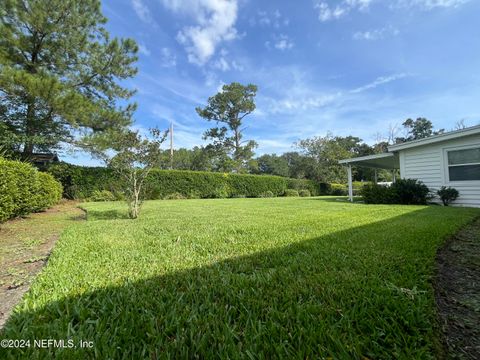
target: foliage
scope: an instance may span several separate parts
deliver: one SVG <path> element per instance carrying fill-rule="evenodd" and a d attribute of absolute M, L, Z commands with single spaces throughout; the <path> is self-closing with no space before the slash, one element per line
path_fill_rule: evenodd
<path fill-rule="evenodd" d="M 260 194 L 259 197 L 262 198 L 270 198 L 275 196 L 272 191 L 267 191 L 265 192 Z"/>
<path fill-rule="evenodd" d="M 192 193 L 196 194 L 199 198 L 218 198 L 235 197 L 241 195 L 248 197 L 257 197 L 269 190 L 276 196 L 281 196 L 287 187 L 287 179 L 273 176 L 261 176 L 242 174 L 237 174 L 185 171 L 153 170 L 147 180 L 150 189 L 147 197 L 153 199 L 159 199 L 169 194 L 177 192 L 187 197 Z"/>
<path fill-rule="evenodd" d="M 112 136 L 108 145 L 101 147 L 95 148 L 96 153 L 118 177 L 129 208 L 129 217 L 135 219 L 138 217 L 142 203 L 144 199 L 148 184 L 146 180 L 151 170 L 161 162 L 161 144 L 166 140 L 167 132 L 162 133 L 156 129 L 151 129 L 151 139 L 144 137 L 137 131 L 130 130 L 116 133 Z"/>
<path fill-rule="evenodd" d="M 315 137 L 299 141 L 296 145 L 310 161 L 307 166 L 304 160 L 303 168 L 307 171 L 306 177 L 321 182 L 346 183 L 346 169 L 337 162 L 342 159 L 374 154 L 374 150 L 368 145 L 362 142 L 360 138 L 351 136 L 343 137 L 335 136 L 328 134 L 324 137 Z M 359 180 L 372 176 L 371 171 L 360 168 L 355 170 L 354 177 Z"/>
<path fill-rule="evenodd" d="M 286 189 L 284 193 L 284 196 L 287 197 L 297 197 L 299 196 L 299 192 L 297 190 L 291 189 Z"/>
<path fill-rule="evenodd" d="M 88 196 L 88 201 L 96 202 L 109 201 L 113 201 L 118 200 L 116 196 L 111 192 L 107 190 L 94 190 L 91 196 L 89 198 Z"/>
<path fill-rule="evenodd" d="M 120 86 L 121 82 L 135 75 L 137 69 L 132 65 L 136 60 L 137 44 L 131 39 L 111 39 L 104 25 L 107 20 L 102 14 L 100 0 L 4 0 L 0 10 L 0 122 L 10 136 L 15 137 L 17 151 L 22 151 L 25 157 L 35 151 L 49 150 L 59 147 L 61 142 L 73 142 L 77 129 L 94 135 L 107 129 L 122 127 L 129 124 L 135 105 L 117 106 L 118 102 L 125 105 L 134 92 Z"/>
<path fill-rule="evenodd" d="M 13 217 L 22 216 L 32 212 L 41 211 L 55 204 L 60 200 L 62 192 L 61 184 L 55 180 L 51 175 L 40 173 L 29 164 L 17 161 L 7 160 L 0 157 L 0 223 Z"/>
<path fill-rule="evenodd" d="M 42 211 L 56 204 L 61 200 L 63 191 L 62 185 L 51 175 L 46 173 L 37 172 L 37 176 L 38 188 L 35 198 L 35 205 L 33 208 L 33 212 Z"/>
<path fill-rule="evenodd" d="M 64 231 L 45 268 L 18 305 L 2 332 L 2 339 L 72 339 L 75 343 L 87 339 L 94 343 L 94 348 L 16 348 L 2 349 L 5 358 L 107 359 L 128 358 L 191 358 L 193 353 L 202 359 L 221 358 L 247 358 L 260 353 L 263 358 L 306 359 L 332 358 L 339 359 L 422 359 L 437 358 L 435 348 L 440 339 L 435 327 L 437 320 L 431 279 L 435 272 L 435 253 L 445 239 L 479 215 L 479 209 L 447 207 L 353 205 L 329 201 L 294 198 L 257 199 L 169 201 L 153 201 L 144 203 L 143 216 L 134 222 L 125 220 L 126 211 L 123 203 L 85 203 L 89 221 L 76 223 Z"/>
<path fill-rule="evenodd" d="M 448 206 L 448 204 L 457 199 L 459 195 L 459 192 L 455 188 L 442 186 L 437 192 L 437 194 L 440 198 L 441 199 L 444 206 Z"/>
<path fill-rule="evenodd" d="M 419 205 L 426 204 L 429 197 L 430 192 L 427 186 L 420 181 L 413 179 L 399 179 L 389 187 L 375 184 L 365 185 L 361 192 L 364 202 L 368 204 L 392 204 L 415 205 Z"/>
<path fill-rule="evenodd" d="M 187 199 L 187 197 L 182 194 L 178 193 L 173 193 L 164 197 L 165 200 L 178 200 Z"/>
<path fill-rule="evenodd" d="M 305 189 L 304 190 L 300 190 L 299 192 L 299 196 L 302 197 L 310 197 L 311 195 L 310 191 Z"/>
<path fill-rule="evenodd" d="M 414 120 L 410 118 L 405 120 L 402 124 L 405 129 L 407 133 L 405 137 L 397 137 L 395 141 L 399 143 L 416 140 L 439 134 L 444 132 L 444 128 L 437 131 L 433 131 L 433 125 L 431 121 L 425 118 L 418 118 Z"/>
<path fill-rule="evenodd" d="M 348 189 L 347 185 L 343 184 L 333 183 L 331 183 L 329 188 L 330 190 L 328 194 L 331 195 L 340 196 L 344 196 L 348 195 Z"/>
<path fill-rule="evenodd" d="M 303 179 L 291 179 L 274 176 L 262 175 L 235 174 L 208 172 L 153 169 L 146 179 L 148 189 L 144 192 L 146 199 L 161 199 L 170 194 L 179 193 L 188 198 L 211 198 L 218 197 L 220 188 L 224 187 L 228 193 L 226 197 L 236 197 L 240 195 L 248 197 L 257 197 L 267 191 L 271 191 L 276 196 L 281 196 L 287 187 L 298 190 L 307 189 L 313 195 L 320 194 L 318 186 L 314 181 Z M 123 195 L 119 176 L 110 169 L 99 167 L 85 167 L 62 163 L 50 165 L 47 171 L 64 185 L 64 197 L 71 199 L 84 199 L 92 197 L 94 191 L 108 190 L 119 200 Z"/>
<path fill-rule="evenodd" d="M 249 165 L 253 156 L 253 150 L 257 145 L 255 141 L 251 140 L 247 141 L 243 140 L 243 130 L 242 126 L 244 118 L 253 112 L 256 106 L 254 100 L 257 90 L 257 86 L 250 84 L 246 86 L 234 82 L 228 85 L 224 85 L 219 93 L 209 98 L 207 106 L 203 108 L 197 107 L 196 110 L 199 116 L 209 121 L 215 121 L 217 126 L 206 131 L 204 135 L 204 139 L 210 139 L 214 142 L 208 146 L 220 157 L 223 155 L 224 171 L 234 170 L 237 172 L 245 172 Z"/>

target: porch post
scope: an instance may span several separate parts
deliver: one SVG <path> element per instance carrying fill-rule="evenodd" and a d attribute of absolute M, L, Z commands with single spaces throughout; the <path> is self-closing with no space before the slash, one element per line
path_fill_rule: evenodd
<path fill-rule="evenodd" d="M 395 183 L 396 181 L 396 171 L 394 168 L 392 171 L 392 182 Z"/>
<path fill-rule="evenodd" d="M 353 192 L 352 175 L 352 168 L 350 164 L 348 166 L 348 188 L 349 198 L 352 203 L 353 201 Z"/>
<path fill-rule="evenodd" d="M 377 184 L 378 182 L 378 175 L 376 167 L 374 170 L 374 184 Z"/>

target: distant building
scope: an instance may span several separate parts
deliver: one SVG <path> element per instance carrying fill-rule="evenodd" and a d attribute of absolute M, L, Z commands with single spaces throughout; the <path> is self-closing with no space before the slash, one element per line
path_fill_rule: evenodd
<path fill-rule="evenodd" d="M 37 167 L 45 167 L 50 164 L 59 162 L 59 159 L 56 153 L 34 153 L 29 156 L 29 161 Z"/>

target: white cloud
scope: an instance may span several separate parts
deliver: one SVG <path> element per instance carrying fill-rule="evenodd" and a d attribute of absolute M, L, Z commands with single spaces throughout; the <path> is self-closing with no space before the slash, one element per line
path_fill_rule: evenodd
<path fill-rule="evenodd" d="M 365 11 L 368 9 L 373 0 L 343 0 L 338 4 L 332 7 L 327 1 L 319 0 L 314 1 L 314 8 L 317 9 L 318 13 L 319 20 L 323 22 L 339 19 L 354 10 Z"/>
<path fill-rule="evenodd" d="M 217 47 L 221 42 L 230 41 L 237 38 L 238 34 L 235 25 L 237 19 L 238 7 L 237 0 L 162 0 L 163 4 L 172 11 L 184 13 L 190 15 L 195 20 L 195 25 L 185 27 L 178 32 L 177 39 L 185 48 L 188 54 L 188 58 L 189 62 L 199 65 L 205 65 L 215 53 Z"/>
<path fill-rule="evenodd" d="M 293 41 L 286 35 L 283 35 L 283 34 L 279 36 L 275 42 L 274 45 L 275 48 L 282 51 L 291 49 L 294 45 Z"/>
<path fill-rule="evenodd" d="M 176 65 L 176 55 L 168 48 L 165 47 L 161 49 L 161 66 L 164 67 L 175 67 Z"/>
<path fill-rule="evenodd" d="M 283 26 L 288 26 L 290 22 L 289 18 L 282 15 L 280 11 L 277 9 L 271 13 L 264 11 L 258 11 L 256 16 L 250 19 L 250 25 L 253 26 L 258 25 L 267 27 L 272 26 L 277 29 Z"/>
<path fill-rule="evenodd" d="M 151 16 L 150 10 L 148 8 L 143 2 L 142 0 L 131 0 L 131 3 L 134 10 L 138 17 L 144 22 L 148 24 L 153 24 L 154 22 Z"/>
<path fill-rule="evenodd" d="M 358 40 L 379 40 L 391 35 L 395 36 L 399 34 L 399 30 L 391 26 L 390 26 L 382 28 L 369 30 L 365 31 L 359 31 L 354 33 L 353 35 L 353 39 Z"/>
<path fill-rule="evenodd" d="M 381 85 L 397 80 L 404 78 L 409 76 L 409 74 L 403 73 L 397 73 L 399 74 L 388 75 L 390 76 L 379 77 L 372 82 L 363 86 L 354 89 L 349 92 L 353 94 L 363 92 L 367 90 L 375 88 L 380 85 Z"/>

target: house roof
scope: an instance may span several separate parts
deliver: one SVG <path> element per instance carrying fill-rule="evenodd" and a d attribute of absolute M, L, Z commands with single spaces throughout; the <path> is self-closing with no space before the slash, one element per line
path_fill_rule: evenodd
<path fill-rule="evenodd" d="M 373 155 L 359 157 L 347 159 L 340 160 L 339 163 L 341 164 L 356 165 L 364 167 L 378 168 L 385 169 L 399 169 L 399 161 L 398 154 L 393 153 L 389 153 L 385 153 Z"/>
<path fill-rule="evenodd" d="M 404 143 L 392 145 L 388 146 L 388 152 L 394 152 L 410 148 L 431 144 L 454 139 L 472 135 L 480 134 L 480 125 L 475 126 L 440 134 L 421 139 L 410 141 Z"/>
<path fill-rule="evenodd" d="M 53 153 L 33 153 L 30 155 L 30 159 L 35 162 L 39 162 L 50 161 L 58 162 L 59 160 L 57 154 Z"/>

